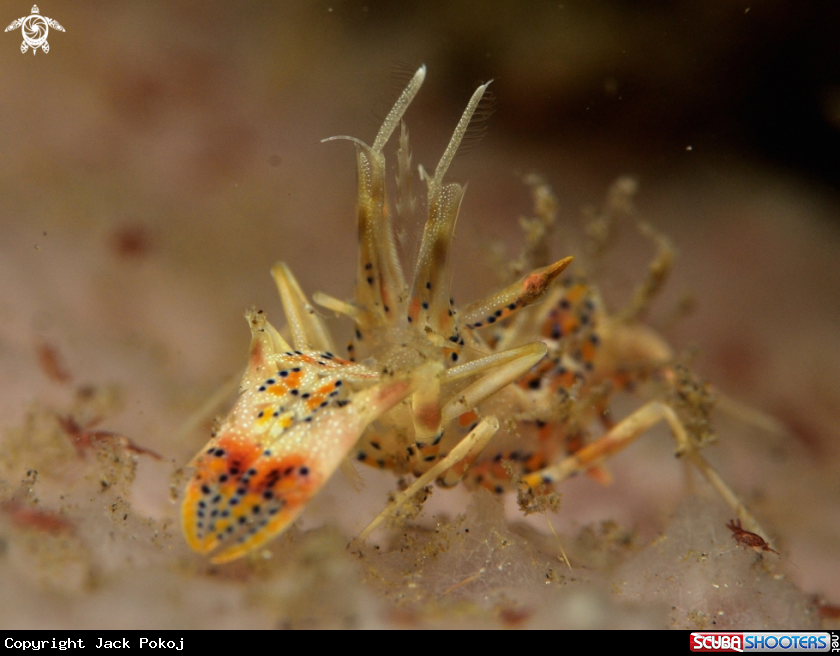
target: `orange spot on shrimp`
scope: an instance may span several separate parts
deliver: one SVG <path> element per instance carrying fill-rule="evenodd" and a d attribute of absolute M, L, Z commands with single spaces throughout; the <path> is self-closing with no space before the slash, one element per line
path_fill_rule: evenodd
<path fill-rule="evenodd" d="M 439 425 L 441 418 L 441 413 L 440 406 L 436 403 L 429 403 L 415 409 L 415 416 L 421 425 L 426 427 L 435 428 Z"/>
<path fill-rule="evenodd" d="M 408 313 L 409 318 L 412 322 L 416 322 L 418 320 L 420 308 L 420 299 L 416 297 L 411 299 L 409 306 Z"/>
<path fill-rule="evenodd" d="M 307 401 L 306 405 L 309 410 L 313 410 L 321 405 L 325 401 L 325 397 L 320 395 L 316 395 L 310 397 Z"/>
<path fill-rule="evenodd" d="M 465 413 L 464 413 L 458 418 L 458 422 L 461 427 L 466 428 L 478 421 L 478 414 L 474 411 L 470 411 Z"/>
<path fill-rule="evenodd" d="M 284 529 L 322 484 L 322 478 L 309 459 L 299 454 L 274 455 L 257 442 L 226 434 L 216 440 L 194 461 L 195 473 L 186 491 L 182 514 L 182 522 L 186 539 L 194 550 L 205 554 L 220 548 L 213 562 L 227 562 L 262 544 Z"/>

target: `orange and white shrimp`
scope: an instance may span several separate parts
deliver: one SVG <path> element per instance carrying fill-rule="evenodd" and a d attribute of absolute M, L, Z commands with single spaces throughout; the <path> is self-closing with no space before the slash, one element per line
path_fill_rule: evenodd
<path fill-rule="evenodd" d="M 361 540 L 432 480 L 451 487 L 462 479 L 500 493 L 517 486 L 525 508 L 539 490 L 580 471 L 604 483 L 609 478 L 601 461 L 626 446 L 657 421 L 667 421 L 678 442 L 678 451 L 698 467 L 750 527 L 758 527 L 743 505 L 698 453 L 698 446 L 670 404 L 653 400 L 619 423 L 606 420 L 611 390 L 622 389 L 647 376 L 675 379 L 670 348 L 653 332 L 634 322 L 609 318 L 595 289 L 577 276 L 552 285 L 573 260 L 570 256 L 551 262 L 540 242 L 552 220 L 548 188 L 534 183 L 541 224 L 532 226 L 518 271 L 532 270 L 500 291 L 458 310 L 450 299 L 450 247 L 465 187 L 445 180 L 446 172 L 490 83 L 481 85 L 474 93 L 433 173 L 418 169 L 427 190 L 427 218 L 413 275 L 408 281 L 397 253 L 394 222 L 407 202 L 404 191 L 392 207 L 386 194 L 384 146 L 400 125 L 397 179 L 405 182 L 411 175 L 408 133 L 402 117 L 425 79 L 426 67 L 420 67 L 392 109 L 371 146 L 351 137 L 331 137 L 355 144 L 358 175 L 357 209 L 359 242 L 355 297 L 347 302 L 316 292 L 314 302 L 355 322 L 355 337 L 347 346 L 348 358 L 340 359 L 326 321 L 314 311 L 291 271 L 282 262 L 271 269 L 279 290 L 292 343 L 288 343 L 259 310 L 247 311 L 252 336 L 248 365 L 241 382 L 239 398 L 206 447 L 189 463 L 195 472 L 187 487 L 182 508 L 182 525 L 189 546 L 221 563 L 240 557 L 279 534 L 290 525 L 346 458 L 418 477 L 360 535 Z M 600 418 L 608 431 L 595 441 L 588 440 L 588 427 Z"/>

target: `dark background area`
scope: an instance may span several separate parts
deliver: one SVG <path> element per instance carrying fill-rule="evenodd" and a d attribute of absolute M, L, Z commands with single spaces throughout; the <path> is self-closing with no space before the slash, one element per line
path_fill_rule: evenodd
<path fill-rule="evenodd" d="M 577 141 L 618 144 L 656 171 L 672 167 L 681 145 L 714 154 L 736 153 L 835 189 L 840 171 L 840 66 L 840 6 L 832 2 L 768 2 L 458 2 L 422 3 L 382 2 L 336 3 L 340 23 L 350 38 L 367 43 L 403 32 L 421 34 L 434 64 L 441 94 L 459 107 L 461 97 L 478 81 L 493 78 L 498 114 L 494 119 L 494 132 L 548 149 Z"/>

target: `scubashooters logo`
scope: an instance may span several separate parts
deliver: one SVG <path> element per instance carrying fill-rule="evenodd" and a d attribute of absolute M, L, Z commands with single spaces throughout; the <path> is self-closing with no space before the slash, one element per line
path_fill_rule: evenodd
<path fill-rule="evenodd" d="M 44 53 L 48 53 L 50 48 L 47 38 L 50 27 L 65 33 L 65 29 L 55 20 L 41 15 L 37 5 L 33 5 L 30 15 L 19 18 L 12 22 L 4 31 L 7 32 L 14 30 L 20 27 L 23 37 L 23 41 L 21 45 L 21 52 L 26 53 L 30 47 L 34 56 L 39 46 Z"/>
<path fill-rule="evenodd" d="M 709 632 L 693 632 L 690 636 L 690 651 L 696 652 L 831 652 L 832 638 L 828 632 L 779 632 L 769 633 L 747 632 L 729 632 L 725 633 Z"/>

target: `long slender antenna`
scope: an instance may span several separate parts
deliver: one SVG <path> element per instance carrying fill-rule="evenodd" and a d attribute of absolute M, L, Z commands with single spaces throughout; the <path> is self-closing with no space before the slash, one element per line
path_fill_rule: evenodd
<path fill-rule="evenodd" d="M 421 65 L 386 117 L 372 146 L 372 150 L 376 152 L 380 152 L 387 142 L 395 129 L 399 124 L 405 112 L 420 88 L 425 78 L 426 73 L 426 69 L 425 65 Z"/>
<path fill-rule="evenodd" d="M 474 113 L 485 92 L 492 80 L 478 87 L 472 96 L 455 130 L 449 143 L 436 168 L 430 189 L 439 187 L 447 170 L 450 165 L 467 130 Z"/>

